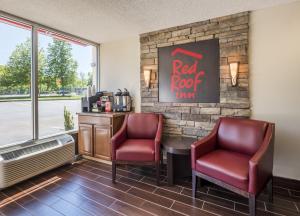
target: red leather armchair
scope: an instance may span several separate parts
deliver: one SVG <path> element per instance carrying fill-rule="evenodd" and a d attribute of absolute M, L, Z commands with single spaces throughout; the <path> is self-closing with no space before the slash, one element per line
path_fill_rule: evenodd
<path fill-rule="evenodd" d="M 160 170 L 160 158 L 161 156 L 160 147 L 162 135 L 163 118 L 161 114 L 147 113 L 134 113 L 126 115 L 121 129 L 112 137 L 112 179 L 115 183 L 116 173 L 116 164 L 131 164 L 152 165 L 156 165 L 156 172 L 157 184 L 159 184 Z"/>
<path fill-rule="evenodd" d="M 255 215 L 255 209 L 256 197 L 268 183 L 269 199 L 272 202 L 272 178 L 275 125 L 267 122 L 247 119 L 240 119 L 224 117 L 219 119 L 211 133 L 203 139 L 192 144 L 191 148 L 192 178 L 193 197 L 197 196 L 196 195 L 197 177 L 207 180 L 227 189 L 237 193 L 245 197 L 249 198 L 250 215 Z"/>

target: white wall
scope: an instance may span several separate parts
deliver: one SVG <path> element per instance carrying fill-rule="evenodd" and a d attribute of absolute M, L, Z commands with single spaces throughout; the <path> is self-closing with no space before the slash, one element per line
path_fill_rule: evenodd
<path fill-rule="evenodd" d="M 250 86 L 253 118 L 268 120 L 276 123 L 276 137 L 275 148 L 274 175 L 290 178 L 300 179 L 300 2 L 298 2 L 266 9 L 255 11 L 251 14 L 250 25 Z"/>
<path fill-rule="evenodd" d="M 122 89 L 127 88 L 134 100 L 135 106 L 135 111 L 140 113 L 140 51 L 139 36 L 129 38 L 119 41 L 114 41 L 106 43 L 101 44 L 100 53 L 100 89 L 110 91 L 116 92 L 118 88 Z"/>

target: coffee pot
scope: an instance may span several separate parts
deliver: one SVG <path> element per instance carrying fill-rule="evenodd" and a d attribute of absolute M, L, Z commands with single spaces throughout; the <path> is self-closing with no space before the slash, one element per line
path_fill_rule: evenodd
<path fill-rule="evenodd" d="M 114 98 L 114 103 L 113 108 L 114 106 L 113 110 L 117 112 L 119 112 L 123 111 L 123 107 L 122 103 L 123 101 L 122 96 L 122 92 L 119 88 L 118 91 L 115 93 Z"/>
<path fill-rule="evenodd" d="M 120 89 L 115 93 L 114 98 L 113 110 L 117 112 L 126 112 L 131 111 L 131 98 L 129 93 L 127 89 L 125 87 L 123 93 Z"/>
<path fill-rule="evenodd" d="M 129 92 L 125 87 L 124 90 L 122 93 L 122 101 L 123 111 L 126 112 L 131 111 L 131 98 Z"/>

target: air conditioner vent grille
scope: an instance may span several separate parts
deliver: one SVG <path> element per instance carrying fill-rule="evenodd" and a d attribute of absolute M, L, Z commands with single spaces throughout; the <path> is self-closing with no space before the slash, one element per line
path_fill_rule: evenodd
<path fill-rule="evenodd" d="M 67 163 L 71 163 L 74 161 L 75 151 L 75 146 L 74 139 L 69 135 L 65 134 L 54 137 L 36 141 L 31 143 L 26 143 L 26 146 L 17 146 L 18 149 L 14 148 L 5 148 L 1 149 L 0 154 L 0 189 L 5 188 L 32 177 L 49 170 Z"/>
<path fill-rule="evenodd" d="M 31 157 L 30 160 L 24 159 L 26 160 L 17 161 L 13 163 L 10 164 L 10 172 L 4 173 L 3 172 L 3 177 L 5 182 L 11 182 L 21 178 L 28 175 L 28 173 L 35 173 L 43 171 L 50 167 L 52 167 L 60 163 L 67 161 L 71 161 L 73 158 L 72 159 L 73 153 L 73 145 L 69 145 L 64 147 L 64 149 L 57 149 L 50 151 L 45 154 L 41 155 L 36 155 Z"/>
<path fill-rule="evenodd" d="M 52 140 L 52 141 L 45 143 L 40 144 L 28 147 L 20 149 L 5 153 L 1 154 L 1 155 L 4 160 L 8 160 L 17 159 L 29 154 L 36 153 L 34 152 L 39 152 L 44 150 L 53 148 L 54 147 L 59 146 L 59 143 L 56 141 L 58 140 Z"/>

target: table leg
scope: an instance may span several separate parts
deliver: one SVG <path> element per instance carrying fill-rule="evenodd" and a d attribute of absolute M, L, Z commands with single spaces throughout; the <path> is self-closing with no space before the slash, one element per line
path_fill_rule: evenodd
<path fill-rule="evenodd" d="M 173 185 L 174 177 L 173 161 L 173 154 L 169 153 L 167 153 L 167 177 L 168 185 L 171 186 Z"/>

